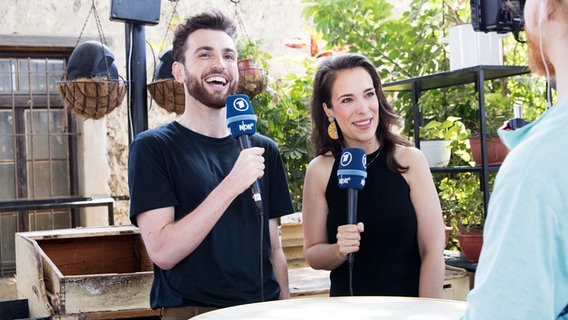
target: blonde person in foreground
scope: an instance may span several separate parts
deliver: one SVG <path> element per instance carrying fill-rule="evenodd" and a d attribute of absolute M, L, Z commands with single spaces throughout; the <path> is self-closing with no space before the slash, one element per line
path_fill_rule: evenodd
<path fill-rule="evenodd" d="M 526 36 L 529 49 L 529 63 L 532 71 L 556 80 L 558 102 L 530 124 L 515 131 L 499 131 L 500 137 L 509 148 L 510 152 L 499 171 L 489 205 L 484 232 L 484 243 L 475 276 L 475 288 L 469 293 L 466 312 L 461 319 L 568 319 L 568 171 L 566 167 L 568 156 L 568 0 L 527 0 L 524 11 Z"/>
<path fill-rule="evenodd" d="M 323 59 L 315 77 L 311 108 L 313 126 L 312 141 L 316 158 L 311 161 L 306 172 L 303 197 L 304 254 L 311 268 L 331 270 L 330 296 L 349 296 L 352 288 L 353 295 L 414 296 L 440 298 L 442 294 L 445 264 L 443 259 L 444 231 L 440 204 L 427 162 L 421 151 L 411 146 L 405 138 L 391 131 L 399 124 L 399 118 L 387 101 L 382 91 L 381 83 L 375 68 L 367 58 L 356 54 L 341 54 Z M 364 189 L 358 191 L 358 224 L 347 224 L 347 191 L 338 187 L 338 160 L 343 148 L 363 148 L 367 155 L 367 176 Z M 347 258 L 349 253 L 354 253 L 355 257 L 352 286 L 350 286 Z"/>

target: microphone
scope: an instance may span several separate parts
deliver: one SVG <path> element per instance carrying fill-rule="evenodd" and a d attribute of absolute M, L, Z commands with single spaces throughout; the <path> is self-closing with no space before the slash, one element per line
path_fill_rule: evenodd
<path fill-rule="evenodd" d="M 242 150 L 247 149 L 252 147 L 250 140 L 250 136 L 256 133 L 256 117 L 253 111 L 251 102 L 248 96 L 244 94 L 236 94 L 226 97 L 226 105 L 227 125 L 230 130 L 232 137 L 239 140 Z M 255 181 L 251 187 L 253 198 L 257 207 L 258 213 L 262 215 L 263 211 L 261 194 L 258 181 Z"/>
<path fill-rule="evenodd" d="M 355 224 L 357 219 L 357 191 L 363 188 L 365 184 L 365 178 L 367 177 L 366 166 L 366 154 L 364 149 L 358 148 L 344 148 L 340 158 L 339 167 L 337 172 L 338 180 L 338 184 L 340 188 L 348 190 L 347 201 L 348 210 L 347 219 L 347 224 Z M 352 270 L 354 259 L 354 254 L 350 253 L 348 256 L 348 262 L 350 270 Z"/>

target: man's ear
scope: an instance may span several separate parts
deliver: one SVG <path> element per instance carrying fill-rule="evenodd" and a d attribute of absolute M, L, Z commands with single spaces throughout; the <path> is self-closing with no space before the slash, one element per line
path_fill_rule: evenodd
<path fill-rule="evenodd" d="M 175 61 L 172 65 L 172 73 L 174 77 L 177 81 L 181 83 L 185 83 L 186 77 L 186 73 L 184 65 L 182 63 Z"/>

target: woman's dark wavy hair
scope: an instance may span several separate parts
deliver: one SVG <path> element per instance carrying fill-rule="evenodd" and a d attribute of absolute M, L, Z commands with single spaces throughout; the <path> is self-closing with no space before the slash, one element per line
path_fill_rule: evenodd
<path fill-rule="evenodd" d="M 339 140 L 334 140 L 329 137 L 327 132 L 327 128 L 329 124 L 328 118 L 322 107 L 324 102 L 329 107 L 333 108 L 333 104 L 331 100 L 332 88 L 339 71 L 360 67 L 366 70 L 372 78 L 374 88 L 379 101 L 379 124 L 377 128 L 376 135 L 381 146 L 386 155 L 387 167 L 394 172 L 406 172 L 409 167 L 403 167 L 395 160 L 394 155 L 395 148 L 397 144 L 408 146 L 412 145 L 406 138 L 393 132 L 392 129 L 396 127 L 401 127 L 401 120 L 399 116 L 389 104 L 382 90 L 381 81 L 374 65 L 365 57 L 359 54 L 348 53 L 329 56 L 322 61 L 314 78 L 314 86 L 311 103 L 312 132 L 311 137 L 312 148 L 316 155 L 322 155 L 330 151 L 336 156 L 341 154 L 343 147 L 343 135 L 339 126 L 337 127 L 339 136 Z"/>
<path fill-rule="evenodd" d="M 180 24 L 176 28 L 174 35 L 172 52 L 174 61 L 184 63 L 185 58 L 184 54 L 186 50 L 188 36 L 195 31 L 202 29 L 207 29 L 211 30 L 222 31 L 226 33 L 234 40 L 236 39 L 236 26 L 231 18 L 230 18 L 222 12 L 218 10 L 210 10 L 212 11 L 203 12 L 192 16 L 186 19 L 185 23 Z"/>

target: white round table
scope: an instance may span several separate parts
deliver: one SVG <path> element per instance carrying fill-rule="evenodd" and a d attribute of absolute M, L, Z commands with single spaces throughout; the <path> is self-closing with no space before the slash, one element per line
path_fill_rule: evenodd
<path fill-rule="evenodd" d="M 212 319 L 274 319 L 289 320 L 308 319 L 312 320 L 321 319 L 347 319 L 351 320 L 378 319 L 432 320 L 459 319 L 466 307 L 466 303 L 462 301 L 403 297 L 327 297 L 325 298 L 307 298 L 283 300 L 248 304 L 220 309 L 203 314 L 193 318 L 203 320 Z"/>

